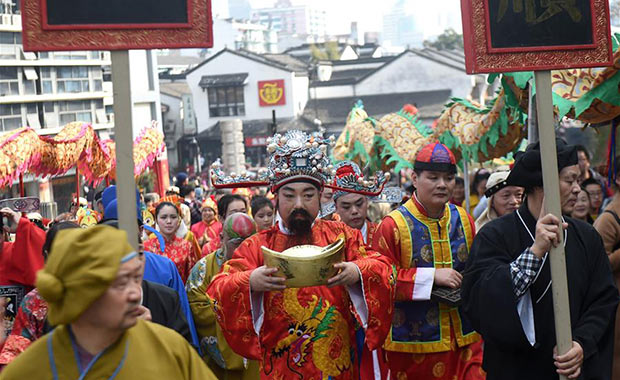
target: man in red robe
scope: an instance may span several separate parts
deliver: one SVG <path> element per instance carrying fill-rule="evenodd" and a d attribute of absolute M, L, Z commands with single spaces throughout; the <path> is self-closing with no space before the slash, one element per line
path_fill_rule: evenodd
<path fill-rule="evenodd" d="M 392 378 L 399 379 L 478 380 L 486 378 L 482 367 L 482 344 L 480 336 L 474 331 L 458 304 L 451 303 L 449 299 L 430 298 L 433 289 L 439 287 L 455 289 L 460 288 L 462 277 L 475 231 L 473 219 L 460 207 L 449 203 L 455 184 L 456 163 L 452 153 L 444 144 L 434 143 L 425 146 L 417 153 L 411 182 L 416 189 L 409 201 L 389 214 L 381 223 L 372 243 L 373 248 L 395 261 L 397 269 L 395 308 L 390 334 L 384 346 Z"/>
<path fill-rule="evenodd" d="M 393 297 L 394 272 L 389 259 L 367 250 L 360 232 L 341 223 L 317 219 L 320 207 L 320 189 L 329 179 L 331 168 L 326 154 L 327 142 L 320 134 L 310 136 L 298 131 L 290 131 L 284 136 L 276 135 L 268 147 L 272 154 L 267 175 L 272 192 L 276 195 L 277 220 L 275 226 L 245 240 L 211 283 L 207 291 L 228 344 L 240 356 L 261 361 L 261 379 L 323 379 L 358 380 L 358 360 L 355 345 L 355 320 L 366 330 L 365 344 L 373 351 L 384 342 L 392 315 L 392 305 L 384 303 Z M 327 285 L 301 288 L 286 288 L 283 278 L 275 276 L 277 269 L 264 266 L 262 246 L 278 252 L 302 244 L 325 246 L 340 238 L 345 238 L 344 261 L 333 266 L 340 272 L 328 280 Z M 239 177 L 217 180 L 218 172 L 214 169 L 215 186 L 239 186 Z M 248 181 L 251 185 L 264 184 L 256 180 Z"/>
<path fill-rule="evenodd" d="M 378 173 L 375 181 L 368 181 L 364 178 L 358 165 L 353 162 L 343 161 L 337 165 L 336 172 L 332 185 L 334 191 L 332 195 L 336 213 L 345 224 L 352 228 L 360 231 L 366 244 L 370 244 L 377 229 L 378 225 L 367 220 L 369 197 L 363 193 L 375 191 L 383 186 L 389 178 L 382 173 Z M 388 378 L 388 368 L 384 350 L 380 347 L 375 350 L 371 351 L 365 346 L 359 344 L 364 338 L 364 331 L 360 329 L 356 335 L 360 357 L 360 380 L 380 380 Z"/>

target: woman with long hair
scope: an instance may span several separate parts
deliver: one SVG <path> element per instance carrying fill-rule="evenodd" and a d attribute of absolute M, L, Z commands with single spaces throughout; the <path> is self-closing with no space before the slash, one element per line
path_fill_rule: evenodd
<path fill-rule="evenodd" d="M 184 283 L 186 281 L 190 271 L 193 266 L 198 260 L 192 246 L 188 241 L 175 235 L 180 224 L 180 211 L 173 203 L 167 202 L 162 202 L 155 208 L 155 215 L 156 223 L 161 234 L 164 238 L 165 246 L 163 250 L 157 237 L 152 237 L 144 243 L 144 250 L 166 256 L 174 262 Z"/>

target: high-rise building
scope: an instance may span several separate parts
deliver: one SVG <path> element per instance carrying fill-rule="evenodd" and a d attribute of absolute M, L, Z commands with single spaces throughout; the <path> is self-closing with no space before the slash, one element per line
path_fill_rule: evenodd
<path fill-rule="evenodd" d="M 262 24 L 254 22 L 237 20 L 229 18 L 230 19 L 214 19 L 214 33 L 217 37 L 214 41 L 214 46 L 208 50 L 214 54 L 225 48 L 236 50 L 243 49 L 259 54 L 270 53 L 276 53 L 278 50 L 278 32 Z"/>
<path fill-rule="evenodd" d="M 459 33 L 462 31 L 459 0 L 437 0 L 430 2 L 419 0 L 398 0 L 394 5 L 390 11 L 383 16 L 383 44 L 390 45 L 396 47 L 405 47 L 418 48 L 422 47 L 425 40 L 432 40 L 448 29 L 452 29 Z"/>
<path fill-rule="evenodd" d="M 270 28 L 279 32 L 280 35 L 308 35 L 318 37 L 322 37 L 326 35 L 326 11 L 309 5 L 303 5 L 293 6 L 289 0 L 279 0 L 273 8 L 256 9 L 251 11 L 251 19 L 256 22 L 266 25 Z"/>

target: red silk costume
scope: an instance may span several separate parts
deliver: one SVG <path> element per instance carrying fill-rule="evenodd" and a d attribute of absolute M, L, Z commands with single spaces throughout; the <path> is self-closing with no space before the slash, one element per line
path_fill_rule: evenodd
<path fill-rule="evenodd" d="M 359 379 L 357 356 L 355 345 L 355 319 L 366 328 L 365 345 L 372 350 L 382 345 L 389 330 L 393 307 L 384 301 L 393 299 L 394 272 L 390 259 L 371 251 L 367 251 L 360 233 L 339 222 L 316 220 L 312 229 L 312 244 L 324 247 L 341 237 L 345 237 L 345 260 L 356 264 L 361 274 L 362 281 L 346 289 L 342 286 L 331 288 L 321 286 L 260 293 L 250 292 L 249 280 L 252 270 L 263 265 L 263 255 L 260 247 L 265 246 L 273 250 L 282 251 L 294 245 L 292 237 L 283 233 L 278 225 L 246 240 L 210 284 L 207 293 L 211 300 L 219 322 L 229 345 L 236 353 L 244 357 L 261 361 L 261 379 L 314 379 L 355 380 Z"/>
<path fill-rule="evenodd" d="M 387 379 L 389 371 L 385 354 L 385 352 L 381 346 L 372 351 L 368 349 L 368 346 L 364 345 L 362 350 L 360 366 L 360 380 L 380 380 Z M 378 229 L 379 225 L 366 220 L 366 232 L 365 241 L 368 246 L 372 243 L 374 236 Z"/>
<path fill-rule="evenodd" d="M 173 241 L 165 240 L 165 252 L 162 251 L 157 237 L 152 237 L 144 243 L 144 249 L 150 252 L 165 256 L 174 262 L 178 270 L 184 284 L 185 283 L 190 272 L 193 267 L 199 259 L 194 251 L 191 243 L 174 235 Z"/>
<path fill-rule="evenodd" d="M 35 286 L 36 272 L 44 267 L 44 259 L 42 253 L 42 248 L 45 241 L 45 232 L 32 223 L 27 219 L 22 217 L 19 222 L 14 243 L 8 242 L 3 242 L 3 248 L 0 254 L 0 285 L 25 285 L 27 292 Z"/>
<path fill-rule="evenodd" d="M 222 223 L 214 219 L 209 225 L 203 221 L 198 222 L 191 226 L 191 231 L 194 235 L 196 239 L 207 238 L 201 247 L 201 250 L 206 244 L 211 244 L 211 247 L 215 246 L 219 246 L 220 238 L 220 234 L 222 231 Z M 207 252 L 207 254 L 216 251 L 214 250 Z M 206 254 L 203 253 L 203 258 Z"/>

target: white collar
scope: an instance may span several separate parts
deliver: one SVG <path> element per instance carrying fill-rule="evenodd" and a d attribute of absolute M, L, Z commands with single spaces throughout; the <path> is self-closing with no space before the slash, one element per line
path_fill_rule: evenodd
<path fill-rule="evenodd" d="M 278 211 L 277 213 L 276 211 L 276 224 L 281 232 L 285 234 L 286 235 L 292 235 L 292 234 L 284 225 L 283 220 Z"/>
<path fill-rule="evenodd" d="M 363 226 L 360 230 L 361 233 L 363 237 L 365 243 L 367 244 L 368 228 L 368 222 L 366 221 L 365 220 Z"/>

